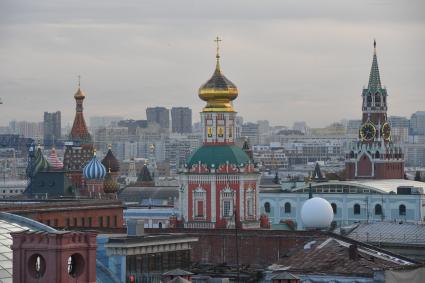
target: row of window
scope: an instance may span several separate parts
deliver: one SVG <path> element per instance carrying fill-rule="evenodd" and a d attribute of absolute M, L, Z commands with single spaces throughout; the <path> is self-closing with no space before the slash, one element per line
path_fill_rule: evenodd
<path fill-rule="evenodd" d="M 23 193 L 24 189 L 14 189 L 16 190 L 11 189 L 7 192 L 10 194 L 17 193 L 15 194 L 22 193 Z M 8 190 L 6 190 L 1 191 L 3 192 L 4 195 L 7 191 Z"/>
<path fill-rule="evenodd" d="M 376 204 L 374 209 L 375 215 L 382 215 L 383 212 L 381 204 Z M 401 216 L 405 216 L 406 214 L 406 206 L 402 203 L 399 207 L 399 215 Z M 354 204 L 353 209 L 355 215 L 360 215 L 361 213 L 361 208 L 360 204 Z M 284 205 L 284 213 L 291 213 L 291 204 L 287 201 Z M 271 209 L 270 203 L 266 202 L 264 205 L 264 209 L 266 213 L 270 213 Z M 337 212 L 337 206 L 335 203 L 331 203 L 332 208 L 335 215 Z"/>
<path fill-rule="evenodd" d="M 93 227 L 93 217 L 86 217 L 88 218 L 83 217 L 79 218 L 76 217 L 72 218 L 66 218 L 65 221 L 65 227 Z M 112 218 L 112 224 L 111 221 L 111 217 L 109 216 L 99 216 L 98 219 L 98 223 L 97 227 L 117 227 L 118 225 L 118 218 L 115 214 Z M 59 222 L 56 218 L 52 220 L 49 219 L 45 221 L 45 224 L 49 226 L 55 227 L 59 227 Z"/>

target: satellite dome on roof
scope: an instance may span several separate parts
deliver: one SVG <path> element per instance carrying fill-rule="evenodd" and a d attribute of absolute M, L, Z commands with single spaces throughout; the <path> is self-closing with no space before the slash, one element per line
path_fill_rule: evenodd
<path fill-rule="evenodd" d="M 106 174 L 106 169 L 104 165 L 97 159 L 96 155 L 96 151 L 94 150 L 93 156 L 91 160 L 86 164 L 83 170 L 84 178 L 89 180 L 92 179 L 104 179 L 104 178 Z"/>
<path fill-rule="evenodd" d="M 301 219 L 305 228 L 308 229 L 324 229 L 329 228 L 333 219 L 334 215 L 332 207 L 328 201 L 322 198 L 314 197 L 315 198 L 308 199 L 303 205 L 301 209 Z"/>
<path fill-rule="evenodd" d="M 118 160 L 116 158 L 112 152 L 110 144 L 108 147 L 108 151 L 106 155 L 102 161 L 102 164 L 112 172 L 112 173 L 119 172 L 120 168 Z"/>

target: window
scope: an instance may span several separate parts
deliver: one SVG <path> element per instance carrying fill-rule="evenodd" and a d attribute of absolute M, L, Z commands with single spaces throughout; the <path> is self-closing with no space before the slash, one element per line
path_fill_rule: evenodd
<path fill-rule="evenodd" d="M 204 218 L 206 214 L 206 190 L 202 189 L 204 188 L 199 187 L 193 191 L 193 201 L 194 217 L 199 218 Z"/>
<path fill-rule="evenodd" d="M 110 216 L 106 216 L 106 227 L 110 227 Z"/>
<path fill-rule="evenodd" d="M 54 219 L 54 226 L 57 227 L 58 227 L 58 219 Z"/>
<path fill-rule="evenodd" d="M 221 201 L 220 200 L 221 206 L 221 213 L 222 217 L 231 217 L 233 214 L 233 210 L 234 194 L 233 190 L 229 187 L 225 187 L 220 193 L 220 197 Z"/>
<path fill-rule="evenodd" d="M 104 217 L 100 216 L 98 218 L 98 225 L 99 227 L 103 227 L 103 218 Z"/>
<path fill-rule="evenodd" d="M 286 202 L 284 206 L 284 212 L 287 213 L 291 213 L 291 204 L 288 202 Z"/>
<path fill-rule="evenodd" d="M 158 226 L 161 230 L 162 226 L 162 222 L 159 222 Z"/>
<path fill-rule="evenodd" d="M 250 187 L 247 191 L 246 196 L 246 202 L 247 212 L 247 216 L 254 216 L 254 190 L 251 188 Z"/>
<path fill-rule="evenodd" d="M 399 206 L 399 215 L 401 216 L 405 216 L 406 214 L 406 206 L 402 204 Z"/>
<path fill-rule="evenodd" d="M 91 227 L 92 227 L 92 217 L 88 217 L 88 226 Z"/>
<path fill-rule="evenodd" d="M 68 218 L 66 218 L 66 227 L 70 227 L 70 219 Z"/>
<path fill-rule="evenodd" d="M 271 203 L 267 202 L 264 204 L 264 208 L 266 213 L 270 213 L 271 209 L 270 204 Z"/>
<path fill-rule="evenodd" d="M 73 221 L 73 226 L 75 226 L 76 228 L 77 224 L 77 218 L 74 218 Z"/>
<path fill-rule="evenodd" d="M 226 217 L 230 217 L 231 215 L 231 202 L 230 200 L 227 200 L 223 201 L 223 216 Z"/>
<path fill-rule="evenodd" d="M 359 204 L 355 204 L 353 208 L 354 209 L 354 213 L 355 215 L 359 215 L 361 210 L 360 207 L 360 205 Z"/>
<path fill-rule="evenodd" d="M 382 206 L 380 204 L 376 204 L 375 207 L 375 215 L 382 215 Z"/>
<path fill-rule="evenodd" d="M 85 227 L 85 219 L 83 216 L 80 220 L 81 226 L 84 227 Z"/>
<path fill-rule="evenodd" d="M 117 227 L 117 221 L 118 223 L 117 218 L 117 217 L 118 216 L 114 215 L 113 222 L 114 227 Z"/>
<path fill-rule="evenodd" d="M 337 214 L 337 205 L 335 203 L 331 203 L 332 209 L 334 214 Z"/>

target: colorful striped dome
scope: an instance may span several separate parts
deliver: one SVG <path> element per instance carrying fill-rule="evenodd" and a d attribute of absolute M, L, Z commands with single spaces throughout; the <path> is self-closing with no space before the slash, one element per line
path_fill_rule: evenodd
<path fill-rule="evenodd" d="M 50 156 L 48 157 L 48 161 L 54 169 L 58 170 L 62 169 L 64 165 L 63 164 L 59 159 L 56 153 L 56 151 L 54 147 L 53 147 L 50 153 Z"/>
<path fill-rule="evenodd" d="M 104 165 L 97 159 L 96 154 L 96 150 L 94 150 L 93 157 L 85 166 L 83 169 L 84 178 L 88 180 L 100 179 L 104 179 L 104 178 L 106 174 L 106 169 Z"/>
<path fill-rule="evenodd" d="M 48 170 L 51 166 L 50 164 L 44 156 L 43 154 L 40 146 L 38 146 L 36 151 L 34 165 L 34 170 L 33 174 L 35 175 L 37 172 L 44 171 Z"/>

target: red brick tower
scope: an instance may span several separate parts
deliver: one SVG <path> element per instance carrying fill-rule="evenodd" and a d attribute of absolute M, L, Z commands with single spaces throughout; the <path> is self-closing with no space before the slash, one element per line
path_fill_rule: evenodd
<path fill-rule="evenodd" d="M 359 138 L 357 142 L 352 145 L 350 150 L 346 156 L 346 173 L 347 179 L 367 178 L 376 179 L 400 179 L 404 177 L 404 157 L 400 146 L 393 143 L 391 139 L 391 127 L 387 119 L 387 90 L 381 84 L 376 51 L 376 42 L 374 42 L 374 49 L 373 60 L 369 80 L 368 87 L 363 90 L 362 96 L 363 100 L 362 107 L 362 124 L 359 130 Z"/>
<path fill-rule="evenodd" d="M 16 283 L 49 283 L 53 282 L 60 283 L 96 283 L 96 234 L 88 232 L 84 233 L 78 232 L 26 232 L 12 233 L 13 241 L 12 249 L 13 251 L 13 282 Z"/>
<path fill-rule="evenodd" d="M 69 136 L 69 141 L 65 142 L 66 148 L 64 158 L 64 168 L 67 172 L 71 182 L 75 188 L 79 189 L 83 188 L 82 173 L 83 166 L 92 158 L 93 147 L 90 134 L 89 133 L 85 121 L 83 113 L 83 102 L 86 95 L 81 89 L 79 84 L 78 89 L 74 96 L 76 103 L 76 112 L 72 129 Z"/>
<path fill-rule="evenodd" d="M 238 97 L 238 91 L 235 85 L 222 74 L 220 67 L 218 48 L 219 39 L 217 38 L 216 68 L 212 76 L 199 90 L 199 97 L 207 103 L 200 115 L 203 129 L 203 145 L 195 151 L 187 160 L 185 170 L 181 175 L 182 188 L 180 195 L 181 214 L 185 222 L 185 228 L 219 228 L 234 227 L 235 223 L 238 227 L 249 228 L 259 228 L 258 186 L 259 172 L 246 152 L 234 144 L 236 110 L 233 109 L 232 101 Z"/>

